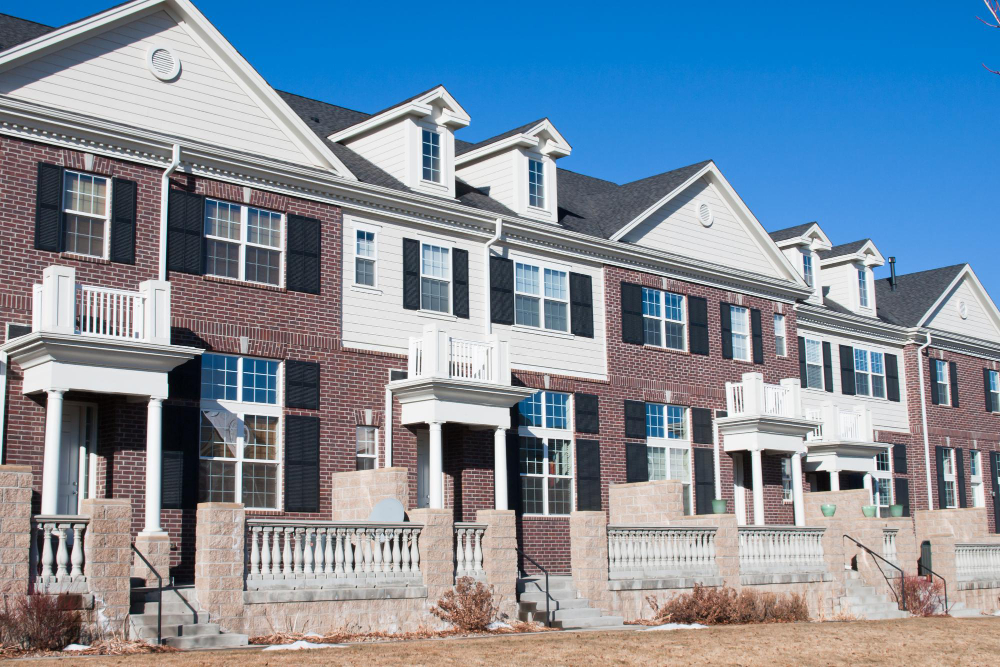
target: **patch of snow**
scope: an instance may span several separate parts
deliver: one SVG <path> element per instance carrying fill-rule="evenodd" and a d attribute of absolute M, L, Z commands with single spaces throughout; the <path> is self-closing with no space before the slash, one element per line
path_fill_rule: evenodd
<path fill-rule="evenodd" d="M 289 644 L 281 645 L 272 645 L 262 650 L 265 651 L 292 650 L 312 649 L 329 648 L 336 647 L 340 648 L 346 646 L 342 644 L 324 643 L 313 643 L 301 640 Z"/>
<path fill-rule="evenodd" d="M 998 611 L 994 611 L 992 615 L 995 616 L 1000 616 L 1000 610 L 996 610 Z"/>
<path fill-rule="evenodd" d="M 91 648 L 87 645 L 77 644 L 73 643 L 66 646 L 62 651 L 79 651 Z"/>
<path fill-rule="evenodd" d="M 512 629 L 512 626 L 506 623 L 499 621 L 494 621 L 487 626 L 486 629 L 491 631 L 501 629 Z"/>
<path fill-rule="evenodd" d="M 668 623 L 660 625 L 648 627 L 644 630 L 649 631 L 664 631 L 684 629 L 704 629 L 709 627 L 705 625 L 696 623 L 692 624 L 672 623 Z"/>
<path fill-rule="evenodd" d="M 305 637 L 320 638 L 323 636 L 317 633 L 305 633 L 303 636 Z"/>

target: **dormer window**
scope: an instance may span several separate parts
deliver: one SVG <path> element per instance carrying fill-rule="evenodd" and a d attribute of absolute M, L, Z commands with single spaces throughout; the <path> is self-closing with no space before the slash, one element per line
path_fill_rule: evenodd
<path fill-rule="evenodd" d="M 859 296 L 859 303 L 861 308 L 867 308 L 870 306 L 869 301 L 869 294 L 867 280 L 867 271 L 863 268 L 859 268 L 857 271 L 858 276 Z"/>
<path fill-rule="evenodd" d="M 803 277 L 806 283 L 810 287 L 814 287 L 814 282 L 813 259 L 811 252 L 803 252 L 802 260 L 803 268 Z"/>
<path fill-rule="evenodd" d="M 544 165 L 542 161 L 534 159 L 529 159 L 529 205 L 536 208 L 545 208 L 545 194 L 544 171 Z"/>
<path fill-rule="evenodd" d="M 436 132 L 426 129 L 422 129 L 422 178 L 427 181 L 438 183 L 441 181 L 441 166 L 440 135 Z"/>

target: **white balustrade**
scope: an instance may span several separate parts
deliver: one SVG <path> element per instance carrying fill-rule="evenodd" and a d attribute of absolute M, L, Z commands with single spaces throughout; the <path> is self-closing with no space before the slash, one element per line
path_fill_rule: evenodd
<path fill-rule="evenodd" d="M 481 524 L 465 523 L 456 523 L 454 527 L 455 535 L 455 575 L 456 579 L 463 577 L 471 577 L 475 579 L 484 579 L 482 540 L 485 535 L 486 526 Z"/>
<path fill-rule="evenodd" d="M 740 416 L 761 416 L 798 417 L 801 413 L 799 379 L 785 379 L 778 385 L 764 383 L 762 373 L 744 373 L 741 382 L 726 382 L 727 412 L 729 417 Z"/>
<path fill-rule="evenodd" d="M 840 432 L 842 440 L 860 442 L 863 426 L 863 415 L 856 412 L 850 412 L 842 411 L 840 414 Z"/>
<path fill-rule="evenodd" d="M 824 528 L 782 527 L 742 527 L 738 529 L 739 539 L 739 556 L 740 570 L 741 574 L 800 572 L 817 572 L 826 570 L 822 542 Z"/>
<path fill-rule="evenodd" d="M 609 579 L 634 579 L 676 576 L 714 576 L 718 572 L 715 557 L 715 542 L 717 527 L 642 527 L 608 526 Z"/>
<path fill-rule="evenodd" d="M 855 405 L 850 408 L 843 408 L 832 402 L 824 402 L 819 409 L 812 409 L 805 412 L 806 419 L 821 422 L 815 432 L 806 438 L 810 441 L 839 442 L 855 442 L 870 443 L 874 442 L 873 424 L 870 410 L 862 405 Z"/>
<path fill-rule="evenodd" d="M 142 294 L 115 289 L 85 285 L 77 285 L 77 316 L 78 330 L 80 334 L 116 338 L 140 340 L 144 338 L 144 298 Z"/>
<path fill-rule="evenodd" d="M 785 388 L 777 385 L 764 384 L 764 414 L 771 415 L 784 415 L 786 411 L 786 392 Z"/>
<path fill-rule="evenodd" d="M 898 529 L 893 529 L 885 528 L 883 531 L 883 539 L 882 556 L 889 562 L 894 563 L 898 563 L 897 540 Z"/>
<path fill-rule="evenodd" d="M 1000 581 L 1000 543 L 986 543 L 984 544 L 956 544 L 955 549 L 957 580 L 962 581 Z"/>
<path fill-rule="evenodd" d="M 493 382 L 491 357 L 493 353 L 493 347 L 488 344 L 453 338 L 449 339 L 449 377 L 473 380 L 483 382 Z"/>
<path fill-rule="evenodd" d="M 820 422 L 812 432 L 808 433 L 806 437 L 807 441 L 821 441 L 824 437 L 824 432 L 822 420 L 822 411 L 820 410 L 813 409 L 805 411 L 805 418 L 812 421 Z"/>
<path fill-rule="evenodd" d="M 419 540 L 422 524 L 403 523 L 330 522 L 248 519 L 248 543 L 247 588 L 272 587 L 298 587 L 303 580 L 312 580 L 312 586 L 337 585 L 363 586 L 402 585 L 421 582 Z"/>
<path fill-rule="evenodd" d="M 32 559 L 29 571 L 34 575 L 35 584 L 46 592 L 58 592 L 69 589 L 53 585 L 69 584 L 86 581 L 84 570 L 85 561 L 84 548 L 89 517 L 72 515 L 39 515 L 32 518 Z"/>
<path fill-rule="evenodd" d="M 510 372 L 508 354 L 508 343 L 495 334 L 484 341 L 474 341 L 453 337 L 436 325 L 427 325 L 421 337 L 409 338 L 408 374 L 410 379 L 423 377 L 467 380 L 477 382 L 510 385 Z"/>

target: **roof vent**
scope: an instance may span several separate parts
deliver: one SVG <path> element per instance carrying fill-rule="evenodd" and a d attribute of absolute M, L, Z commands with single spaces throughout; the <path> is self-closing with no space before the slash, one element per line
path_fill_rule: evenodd
<path fill-rule="evenodd" d="M 968 318 L 969 314 L 968 307 L 967 303 L 963 300 L 958 300 L 958 310 L 960 318 L 964 320 Z"/>
<path fill-rule="evenodd" d="M 167 47 L 158 45 L 155 45 L 150 47 L 147 53 L 147 65 L 152 74 L 162 81 L 169 81 L 174 79 L 180 74 L 180 62 L 173 50 Z"/>
<path fill-rule="evenodd" d="M 697 204 L 698 217 L 702 225 L 707 228 L 713 224 L 714 220 L 714 215 L 709 206 L 706 203 L 702 202 Z"/>

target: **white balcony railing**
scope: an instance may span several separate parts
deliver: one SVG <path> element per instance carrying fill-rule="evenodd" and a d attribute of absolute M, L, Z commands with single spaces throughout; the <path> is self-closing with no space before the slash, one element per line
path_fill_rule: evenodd
<path fill-rule="evenodd" d="M 715 541 L 717 527 L 620 527 L 608 526 L 609 579 L 640 579 L 670 576 L 714 576 L 718 573 L 715 557 Z"/>
<path fill-rule="evenodd" d="M 783 527 L 739 527 L 739 556 L 740 572 L 744 574 L 796 572 L 814 572 L 825 571 L 825 565 L 822 541 L 825 528 Z"/>
<path fill-rule="evenodd" d="M 453 337 L 435 325 L 425 327 L 422 337 L 409 339 L 408 378 L 434 377 L 466 380 L 493 384 L 510 385 L 510 370 L 508 356 L 508 344 L 495 335 L 482 342 Z"/>
<path fill-rule="evenodd" d="M 957 580 L 962 581 L 1000 581 L 1000 543 L 987 543 L 985 544 L 956 544 L 955 549 Z"/>
<path fill-rule="evenodd" d="M 43 271 L 43 283 L 33 285 L 32 331 L 38 332 L 73 335 L 164 344 L 170 344 L 170 283 L 165 281 L 147 281 L 140 283 L 136 292 L 112 288 L 79 284 L 76 280 L 74 267 L 50 266 Z"/>
<path fill-rule="evenodd" d="M 832 403 L 827 402 L 817 409 L 810 409 L 805 412 L 806 418 L 821 422 L 816 430 L 807 436 L 807 440 L 811 442 L 857 442 L 870 443 L 874 441 L 874 434 L 871 413 L 868 408 L 858 405 L 848 409 L 843 409 Z"/>
<path fill-rule="evenodd" d="M 741 382 L 726 382 L 727 416 L 754 416 L 801 417 L 800 381 L 796 379 L 783 379 L 779 385 L 765 384 L 760 373 L 744 373 Z"/>
<path fill-rule="evenodd" d="M 481 579 L 485 577 L 483 566 L 482 540 L 485 536 L 486 526 L 482 524 L 466 523 L 456 523 L 454 527 L 455 537 L 455 578 L 470 577 L 476 579 Z"/>

